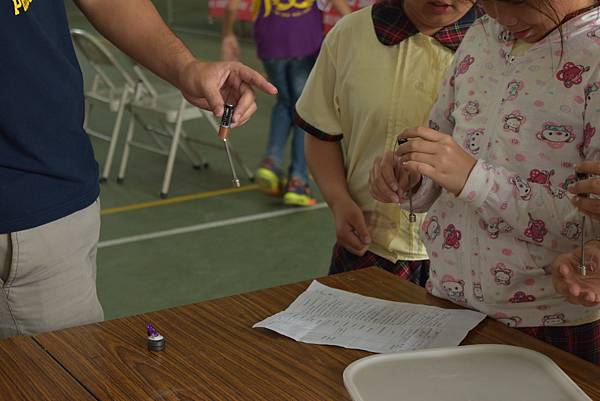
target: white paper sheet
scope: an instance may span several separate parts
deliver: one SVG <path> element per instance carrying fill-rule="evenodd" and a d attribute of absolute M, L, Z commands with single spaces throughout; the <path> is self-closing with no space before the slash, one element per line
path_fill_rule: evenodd
<path fill-rule="evenodd" d="M 459 345 L 468 333 L 473 328 L 485 318 L 485 314 L 469 310 L 456 310 L 382 300 L 328 287 L 314 280 L 306 291 L 301 294 L 287 309 L 255 324 L 254 328 L 261 327 L 269 329 L 302 342 L 318 344 L 333 345 L 382 353 Z"/>

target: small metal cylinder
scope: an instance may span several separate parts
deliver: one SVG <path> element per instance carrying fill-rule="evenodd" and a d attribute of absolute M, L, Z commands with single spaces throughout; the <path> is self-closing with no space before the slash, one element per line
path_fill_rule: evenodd
<path fill-rule="evenodd" d="M 228 138 L 232 122 L 234 110 L 234 106 L 230 104 L 225 104 L 223 114 L 221 120 L 218 136 L 222 139 Z"/>

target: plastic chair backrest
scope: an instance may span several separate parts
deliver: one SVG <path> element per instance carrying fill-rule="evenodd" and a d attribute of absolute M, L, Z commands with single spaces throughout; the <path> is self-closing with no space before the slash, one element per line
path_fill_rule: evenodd
<path fill-rule="evenodd" d="M 104 44 L 95 36 L 84 30 L 80 29 L 71 29 L 71 36 L 76 47 L 87 59 L 96 72 L 108 86 L 114 89 L 116 85 L 105 70 L 107 68 L 113 68 L 118 74 L 120 79 L 131 88 L 135 87 L 135 82 Z"/>

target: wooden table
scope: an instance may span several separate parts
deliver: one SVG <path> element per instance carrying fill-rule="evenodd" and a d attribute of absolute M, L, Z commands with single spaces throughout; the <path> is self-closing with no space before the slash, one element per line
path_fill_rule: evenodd
<path fill-rule="evenodd" d="M 313 400 L 317 401 L 350 400 L 343 385 L 342 372 L 350 362 L 370 354 L 364 351 L 300 343 L 265 329 L 251 329 L 253 324 L 287 307 L 310 283 L 303 282 L 167 310 L 44 334 L 34 339 L 95 397 L 102 400 Z M 467 336 L 463 344 L 497 343 L 523 346 L 549 355 L 593 400 L 600 400 L 600 368 L 494 321 L 487 319 Z M 391 300 L 456 308 L 453 304 L 433 298 L 422 289 L 375 267 L 320 279 L 323 284 L 365 295 Z M 152 322 L 167 339 L 166 350 L 157 353 L 147 351 L 145 329 L 146 322 Z"/>
<path fill-rule="evenodd" d="M 21 400 L 25 401 L 40 400 L 95 400 L 89 393 L 31 338 L 25 337 L 14 337 L 4 341 L 0 341 L 0 399 L 14 401 Z"/>

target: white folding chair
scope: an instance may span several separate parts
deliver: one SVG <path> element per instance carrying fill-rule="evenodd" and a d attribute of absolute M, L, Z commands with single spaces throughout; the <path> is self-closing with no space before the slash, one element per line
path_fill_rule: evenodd
<path fill-rule="evenodd" d="M 94 71 L 94 75 L 91 87 L 85 91 L 86 109 L 84 120 L 84 128 L 88 134 L 109 142 L 109 147 L 100 177 L 101 182 L 106 181 L 109 176 L 115 152 L 121 125 L 126 105 L 133 96 L 135 88 L 135 82 L 100 39 L 86 31 L 79 29 L 71 29 L 71 35 L 74 43 L 80 54 L 84 55 Z M 116 114 L 111 134 L 101 133 L 90 126 L 93 107 L 95 103 L 105 104 L 111 112 Z"/>
<path fill-rule="evenodd" d="M 178 90 L 171 90 L 164 92 L 159 92 L 147 77 L 142 68 L 136 65 L 133 69 L 138 79 L 134 96 L 127 106 L 133 116 L 130 120 L 117 180 L 120 184 L 124 180 L 132 146 L 155 153 L 167 156 L 167 163 L 164 174 L 160 196 L 165 199 L 168 195 L 174 164 L 178 148 L 181 148 L 184 153 L 191 161 L 195 168 L 208 167 L 208 163 L 189 144 L 194 143 L 199 143 L 205 146 L 223 148 L 216 144 L 189 137 L 183 127 L 184 122 L 204 117 L 216 135 L 219 127 L 212 114 L 189 103 Z M 151 136 L 156 145 L 150 145 L 134 140 L 136 122 Z M 236 162 L 245 172 L 248 178 L 253 181 L 254 177 L 251 170 L 245 165 L 237 152 L 232 152 Z M 158 120 L 159 126 L 152 126 L 146 122 L 151 119 Z M 171 140 L 169 145 L 164 142 L 164 138 Z"/>

